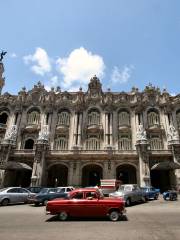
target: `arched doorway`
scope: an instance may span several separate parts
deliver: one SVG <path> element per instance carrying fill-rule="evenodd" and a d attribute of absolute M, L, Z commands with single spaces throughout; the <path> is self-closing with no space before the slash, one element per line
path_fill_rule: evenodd
<path fill-rule="evenodd" d="M 31 182 L 32 168 L 32 167 L 25 163 L 20 162 L 8 161 L 5 168 L 4 183 L 4 187 L 12 186 L 29 187 Z"/>
<path fill-rule="evenodd" d="M 52 187 L 63 186 L 67 186 L 68 180 L 68 169 L 65 165 L 61 164 L 56 164 L 52 166 L 51 166 L 48 171 L 48 175 L 47 186 Z"/>
<path fill-rule="evenodd" d="M 34 140 L 32 139 L 27 139 L 25 142 L 24 150 L 25 149 L 33 149 L 34 147 Z"/>
<path fill-rule="evenodd" d="M 83 187 L 88 186 L 96 186 L 100 184 L 100 178 L 101 180 L 103 176 L 102 171 L 103 173 L 102 167 L 98 166 L 100 165 L 93 164 L 89 164 L 91 165 L 87 165 L 83 167 L 82 172 L 82 185 Z"/>
<path fill-rule="evenodd" d="M 150 171 L 151 181 L 151 185 L 156 188 L 160 189 L 161 193 L 171 188 L 171 184 L 170 179 L 171 171 L 169 170 L 152 170 Z"/>
<path fill-rule="evenodd" d="M 116 178 L 121 181 L 121 184 L 135 184 L 137 183 L 136 168 L 133 166 L 129 164 L 125 164 L 118 166 L 116 169 Z"/>

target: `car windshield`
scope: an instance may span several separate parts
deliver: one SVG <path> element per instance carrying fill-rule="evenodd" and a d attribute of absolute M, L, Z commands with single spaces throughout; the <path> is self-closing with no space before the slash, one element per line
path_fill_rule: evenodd
<path fill-rule="evenodd" d="M 48 192 L 48 188 L 43 188 L 40 192 L 40 194 L 43 194 Z"/>

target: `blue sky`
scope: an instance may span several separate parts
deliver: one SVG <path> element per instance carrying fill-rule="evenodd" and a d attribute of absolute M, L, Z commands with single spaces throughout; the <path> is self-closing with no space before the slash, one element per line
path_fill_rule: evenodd
<path fill-rule="evenodd" d="M 89 78 L 95 74 L 100 77 L 104 90 L 110 87 L 112 91 L 130 91 L 133 85 L 142 90 L 150 81 L 153 85 L 159 86 L 162 90 L 165 86 L 171 94 L 176 94 L 180 93 L 180 0 L 174 0 L 73 0 L 33 0 L 29 1 L 19 0 L 14 1 L 10 0 L 0 0 L 1 18 L 0 41 L 0 49 L 9 51 L 4 60 L 6 83 L 3 92 L 9 92 L 15 94 L 25 85 L 29 91 L 39 80 L 49 89 L 58 85 L 63 89 L 74 91 L 82 86 L 84 91 L 86 91 Z"/>

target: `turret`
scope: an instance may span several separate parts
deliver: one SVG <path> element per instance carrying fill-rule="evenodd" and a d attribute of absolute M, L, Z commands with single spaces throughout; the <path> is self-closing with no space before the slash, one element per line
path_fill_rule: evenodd
<path fill-rule="evenodd" d="M 2 89 L 5 84 L 5 78 L 3 76 L 4 68 L 3 61 L 2 63 L 3 58 L 7 52 L 2 51 L 0 55 L 0 94 L 1 96 Z"/>

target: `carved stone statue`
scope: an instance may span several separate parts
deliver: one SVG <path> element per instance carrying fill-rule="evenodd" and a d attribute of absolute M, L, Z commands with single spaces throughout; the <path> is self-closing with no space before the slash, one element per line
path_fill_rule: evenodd
<path fill-rule="evenodd" d="M 39 133 L 38 140 L 39 141 L 48 141 L 49 139 L 49 126 L 47 125 L 43 125 Z"/>
<path fill-rule="evenodd" d="M 179 141 L 179 136 L 178 132 L 172 124 L 170 124 L 167 135 L 168 142 L 175 141 Z"/>
<path fill-rule="evenodd" d="M 143 125 L 141 124 L 140 123 L 138 128 L 137 135 L 137 141 L 147 141 L 147 137 L 146 132 L 144 129 Z"/>
<path fill-rule="evenodd" d="M 8 130 L 7 131 L 5 135 L 4 141 L 12 141 L 14 144 L 16 142 L 17 134 L 17 125 L 12 125 L 12 127 Z"/>
<path fill-rule="evenodd" d="M 2 62 L 3 58 L 6 54 L 8 52 L 2 51 L 0 55 L 0 62 Z"/>

